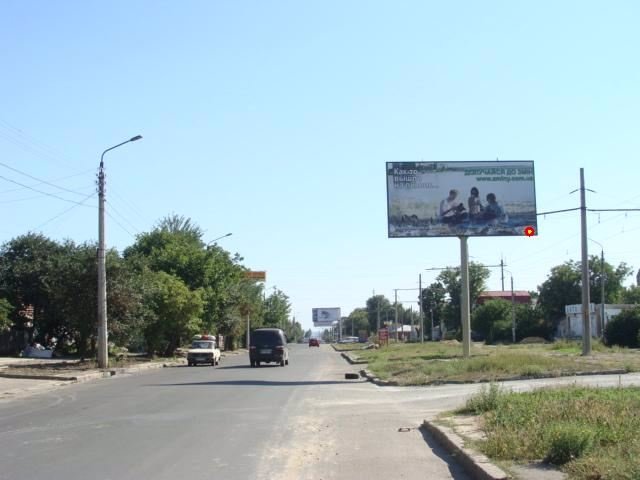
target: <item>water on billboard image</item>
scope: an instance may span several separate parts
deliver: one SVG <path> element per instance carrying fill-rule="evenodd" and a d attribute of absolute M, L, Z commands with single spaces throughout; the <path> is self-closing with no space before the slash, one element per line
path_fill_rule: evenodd
<path fill-rule="evenodd" d="M 534 168 L 532 161 L 495 161 L 487 162 L 387 162 L 388 226 L 389 237 L 472 236 L 497 236 L 526 235 L 525 230 L 530 227 L 537 231 Z"/>

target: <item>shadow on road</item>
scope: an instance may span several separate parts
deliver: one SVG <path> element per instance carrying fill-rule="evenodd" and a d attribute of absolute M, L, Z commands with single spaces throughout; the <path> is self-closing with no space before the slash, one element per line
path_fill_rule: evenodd
<path fill-rule="evenodd" d="M 366 383 L 366 380 L 352 381 L 334 381 L 330 380 L 324 381 L 277 381 L 255 380 L 229 380 L 227 381 L 215 381 L 193 382 L 177 383 L 155 384 L 145 385 L 153 387 L 178 386 L 294 386 L 317 385 L 352 384 L 355 383 Z"/>
<path fill-rule="evenodd" d="M 471 480 L 471 477 L 466 472 L 464 468 L 456 461 L 455 456 L 451 454 L 438 443 L 434 438 L 424 427 L 420 427 L 420 431 L 428 447 L 431 449 L 432 453 L 446 463 L 452 478 L 456 480 Z"/>

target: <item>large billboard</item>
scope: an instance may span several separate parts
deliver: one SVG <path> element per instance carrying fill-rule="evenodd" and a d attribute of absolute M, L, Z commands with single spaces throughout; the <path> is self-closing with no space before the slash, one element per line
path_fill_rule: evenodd
<path fill-rule="evenodd" d="M 537 226 L 534 169 L 534 161 L 475 161 L 471 162 L 388 162 L 386 166 L 387 184 L 388 236 L 392 238 L 413 237 L 471 236 L 492 236 L 537 235 Z"/>
<path fill-rule="evenodd" d="M 313 322 L 316 327 L 322 326 L 326 326 L 330 327 L 338 323 L 341 317 L 341 312 L 340 308 L 312 308 L 312 316 Z"/>

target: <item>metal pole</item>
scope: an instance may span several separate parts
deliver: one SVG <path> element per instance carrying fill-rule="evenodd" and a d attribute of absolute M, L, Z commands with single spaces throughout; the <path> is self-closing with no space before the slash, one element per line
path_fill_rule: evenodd
<path fill-rule="evenodd" d="M 514 291 L 513 280 L 513 276 L 511 276 L 511 289 L 512 317 L 512 341 L 515 345 L 516 341 L 516 327 L 515 312 Z"/>
<path fill-rule="evenodd" d="M 395 325 L 396 341 L 399 341 L 398 330 L 398 311 L 397 292 L 399 290 L 395 289 L 394 291 L 395 295 Z"/>
<path fill-rule="evenodd" d="M 582 356 L 591 355 L 591 335 L 589 275 L 587 236 L 586 199 L 584 181 L 584 169 L 580 168 L 581 225 L 582 263 L 582 303 L 583 325 L 583 341 Z"/>
<path fill-rule="evenodd" d="M 469 283 L 468 256 L 468 245 L 467 241 L 468 237 L 464 236 L 460 236 L 461 260 L 461 318 L 463 338 L 463 354 L 465 358 L 469 358 L 471 353 L 470 330 L 470 306 Z"/>
<path fill-rule="evenodd" d="M 502 258 L 501 259 L 500 265 L 501 269 L 501 279 L 502 291 L 504 291 L 504 262 Z"/>

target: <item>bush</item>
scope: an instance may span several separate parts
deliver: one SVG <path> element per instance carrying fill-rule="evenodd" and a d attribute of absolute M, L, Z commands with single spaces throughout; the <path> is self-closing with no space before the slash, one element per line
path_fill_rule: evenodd
<path fill-rule="evenodd" d="M 497 383 L 491 383 L 489 387 L 483 386 L 479 393 L 468 399 L 465 406 L 462 411 L 466 413 L 471 413 L 476 415 L 491 411 L 497 410 L 506 394 L 504 390 Z"/>
<path fill-rule="evenodd" d="M 617 345 L 632 348 L 637 348 L 640 344 L 640 306 L 632 309 L 623 311 L 608 322 L 605 328 L 604 337 L 606 346 Z"/>
<path fill-rule="evenodd" d="M 594 440 L 594 432 L 585 427 L 574 424 L 559 425 L 553 428 L 550 433 L 550 440 L 549 451 L 544 461 L 556 465 L 562 465 L 581 456 L 585 453 L 593 446 Z"/>
<path fill-rule="evenodd" d="M 510 341 L 512 338 L 512 321 L 511 317 L 512 313 L 512 304 L 503 300 L 491 300 L 475 309 L 472 316 L 472 326 L 473 330 L 482 335 L 485 339 L 487 343 L 494 343 L 498 341 Z"/>

